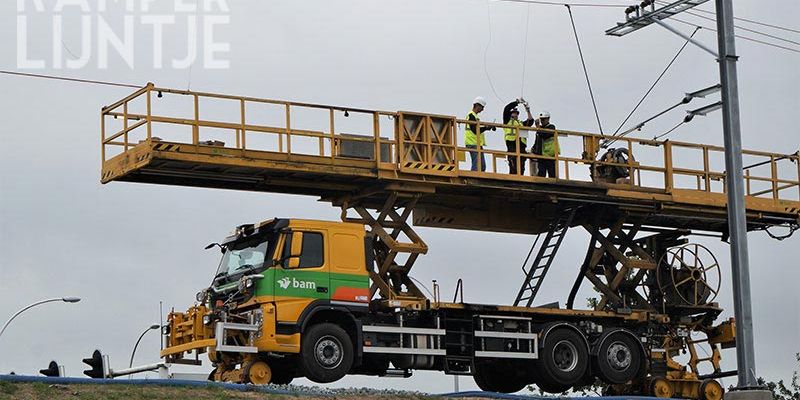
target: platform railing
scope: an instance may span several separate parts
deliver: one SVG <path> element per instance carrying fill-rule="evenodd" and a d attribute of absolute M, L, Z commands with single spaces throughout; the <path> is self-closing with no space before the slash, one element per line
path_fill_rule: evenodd
<path fill-rule="evenodd" d="M 612 188 L 670 193 L 679 188 L 710 193 L 725 193 L 725 171 L 713 165 L 724 159 L 724 147 L 673 141 L 661 141 L 627 137 L 615 138 L 615 148 L 626 148 L 628 156 L 624 163 L 597 159 L 607 151 L 602 145 L 608 137 L 591 133 L 512 126 L 516 135 L 528 132 L 527 148 L 535 143 L 537 132 L 549 132 L 555 139 L 555 155 L 551 156 L 479 146 L 473 149 L 463 146 L 463 129 L 468 121 L 449 116 L 419 113 L 383 111 L 161 88 L 149 85 L 104 108 L 101 113 L 102 157 L 103 163 L 143 142 L 163 142 L 222 147 L 220 142 L 204 142 L 204 136 L 226 137 L 224 148 L 239 150 L 244 158 L 256 151 L 285 155 L 289 160 L 296 156 L 312 156 L 320 163 L 368 163 L 379 169 L 399 172 L 534 182 L 592 182 Z M 745 150 L 742 155 L 754 162 L 745 167 L 746 195 L 776 200 L 800 201 L 800 153 L 782 154 Z M 513 157 L 518 166 L 525 162 L 551 160 L 556 164 L 556 178 L 523 175 L 518 167 L 515 174 L 501 164 Z M 205 101 L 219 101 L 236 108 L 222 119 L 207 117 L 208 111 L 201 105 Z M 487 158 L 486 172 L 470 170 L 468 155 L 471 150 Z M 370 147 L 371 151 L 359 157 L 341 153 L 344 142 Z M 503 124 L 477 121 L 477 129 L 494 126 L 497 130 L 484 133 L 488 138 L 503 136 Z M 271 107 L 271 114 L 281 120 L 263 124 L 253 121 L 266 113 L 257 107 Z M 338 123 L 347 117 L 364 121 L 355 130 L 339 128 Z M 162 107 L 161 103 L 171 96 L 190 101 L 182 106 Z M 622 178 L 604 180 L 597 171 L 614 168 Z M 678 160 L 692 154 L 700 167 L 683 167 Z M 299 128 L 312 120 L 325 128 Z M 258 143 L 264 138 L 276 139 L 268 145 Z M 571 140 L 580 141 L 579 146 L 561 144 Z M 316 113 L 315 118 L 300 116 L 308 112 Z M 214 130 L 215 135 L 205 134 L 203 130 Z M 119 129 L 110 128 L 114 119 Z M 400 125 L 412 120 L 413 125 Z M 180 135 L 180 128 L 189 129 Z"/>

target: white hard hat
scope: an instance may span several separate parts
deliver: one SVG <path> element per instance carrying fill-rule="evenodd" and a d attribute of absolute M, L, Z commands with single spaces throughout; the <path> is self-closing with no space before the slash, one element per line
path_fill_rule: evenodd
<path fill-rule="evenodd" d="M 539 118 L 550 118 L 550 113 L 547 111 L 543 111 L 539 113 Z"/>
<path fill-rule="evenodd" d="M 486 106 L 486 101 L 484 97 L 479 96 L 474 99 L 473 104 L 479 104 L 484 107 Z"/>

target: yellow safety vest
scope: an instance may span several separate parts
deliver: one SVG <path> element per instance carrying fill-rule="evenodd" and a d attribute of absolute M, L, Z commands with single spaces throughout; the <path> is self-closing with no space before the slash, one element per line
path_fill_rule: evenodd
<path fill-rule="evenodd" d="M 523 123 L 518 120 L 512 119 L 507 123 L 515 128 L 511 128 L 505 127 L 503 129 L 505 133 L 504 137 L 506 141 L 512 141 L 516 140 L 516 132 L 519 131 L 519 137 L 522 144 L 527 144 L 528 131 L 526 130 L 517 129 L 517 127 L 524 127 Z"/>
<path fill-rule="evenodd" d="M 476 136 L 476 133 L 472 131 L 471 124 L 466 124 L 465 133 L 465 146 L 477 146 L 478 140 L 477 136 L 480 136 L 480 146 L 486 146 L 485 138 L 483 132 Z M 480 121 L 477 115 L 474 111 L 470 111 L 466 119 L 469 120 L 469 116 L 474 116 L 476 121 Z"/>
<path fill-rule="evenodd" d="M 542 155 L 552 157 L 554 157 L 556 153 L 555 148 L 556 148 L 555 135 L 554 136 L 550 138 L 543 141 L 542 144 Z M 560 150 L 558 153 L 560 154 Z"/>

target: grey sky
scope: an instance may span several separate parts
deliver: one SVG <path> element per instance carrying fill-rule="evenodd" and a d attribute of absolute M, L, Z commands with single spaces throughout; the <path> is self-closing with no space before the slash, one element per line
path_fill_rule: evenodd
<path fill-rule="evenodd" d="M 139 333 L 158 319 L 158 301 L 163 299 L 165 308 L 185 309 L 210 279 L 218 261 L 218 252 L 202 250 L 203 246 L 226 235 L 235 225 L 281 216 L 337 220 L 337 210 L 313 198 L 115 183 L 100 186 L 99 108 L 129 94 L 131 90 L 0 75 L 0 142 L 4 151 L 0 161 L 0 316 L 3 320 L 24 305 L 48 296 L 77 295 L 85 300 L 75 305 L 50 304 L 23 314 L 0 339 L 0 372 L 33 373 L 55 358 L 75 377 L 84 369 L 79 361 L 97 347 L 110 354 L 113 366 L 123 366 Z M 152 42 L 149 29 L 137 29 L 136 68 L 130 69 L 113 55 L 110 69 L 44 71 L 77 77 L 186 88 L 224 93 L 389 110 L 413 110 L 464 117 L 474 96 L 483 94 L 489 101 L 483 120 L 501 119 L 502 105 L 523 93 L 536 110 L 549 110 L 558 128 L 596 132 L 596 126 L 565 7 L 531 5 L 528 49 L 523 49 L 526 5 L 490 1 L 491 40 L 484 69 L 483 57 L 488 39 L 487 1 L 462 0 L 362 1 L 349 0 L 289 1 L 229 0 L 231 24 L 218 28 L 218 40 L 231 42 L 231 70 L 153 70 L 148 42 Z M 574 13 L 605 130 L 614 130 L 684 41 L 655 26 L 624 38 L 609 38 L 602 32 L 623 17 L 619 9 L 574 8 Z M 425 283 L 437 278 L 448 296 L 459 276 L 465 279 L 465 299 L 470 302 L 510 303 L 521 281 L 520 265 L 530 245 L 530 236 L 420 229 L 432 251 L 415 265 L 414 276 Z M 794 364 L 792 354 L 800 350 L 800 304 L 796 289 L 799 279 L 800 237 L 777 243 L 761 232 L 749 235 L 759 375 L 775 379 L 788 377 Z M 800 108 L 800 55 L 739 40 L 738 45 L 744 147 L 785 153 L 799 150 L 795 116 Z M 683 94 L 718 82 L 717 64 L 708 54 L 690 45 L 631 122 L 641 120 L 677 102 Z M 588 242 L 586 233 L 571 230 L 541 293 L 541 300 L 564 301 Z M 736 2 L 736 15 L 796 28 L 800 2 L 740 0 Z M 438 373 L 417 373 L 409 380 L 349 377 L 333 386 L 393 387 L 440 392 L 452 389 L 452 378 Z M 16 9 L 13 0 L 0 3 L 0 69 L 16 69 Z M 672 135 L 677 140 L 722 144 L 719 113 L 695 120 Z M 44 58 L 51 50 L 49 15 L 30 15 L 29 52 Z M 720 304 L 732 315 L 727 247 L 715 240 L 699 240 L 713 250 L 724 267 Z M 683 107 L 649 125 L 642 138 L 664 132 L 683 118 Z M 136 362 L 156 361 L 158 340 L 152 332 L 142 343 Z M 65 46 L 74 52 L 81 48 L 79 26 L 65 22 Z M 164 46 L 167 57 L 185 57 L 185 38 L 170 38 Z M 715 34 L 706 30 L 697 33 L 697 39 L 715 48 Z M 734 352 L 724 352 L 726 369 L 734 368 Z M 525 87 L 521 88 L 523 51 L 527 52 Z M 486 77 L 487 70 L 502 101 L 495 97 Z M 489 146 L 501 148 L 499 136 L 489 137 Z M 462 378 L 462 388 L 475 388 L 471 380 Z M 119 17 L 119 10 L 106 15 L 110 22 Z M 800 35 L 777 33 L 797 41 Z M 581 298 L 593 295 L 585 286 Z M 687 33 L 691 28 L 674 24 Z"/>

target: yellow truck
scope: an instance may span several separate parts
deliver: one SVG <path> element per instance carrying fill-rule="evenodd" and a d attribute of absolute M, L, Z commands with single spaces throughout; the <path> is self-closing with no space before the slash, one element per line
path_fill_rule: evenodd
<path fill-rule="evenodd" d="M 670 317 L 656 312 L 629 310 L 625 312 L 561 309 L 556 306 L 522 307 L 441 302 L 438 297 L 410 306 L 391 300 L 373 300 L 370 294 L 370 271 L 374 270 L 376 238 L 362 224 L 291 219 L 275 219 L 255 225 L 241 225 L 222 242 L 208 245 L 222 250 L 222 258 L 211 285 L 197 294 L 197 303 L 186 312 L 171 312 L 164 330 L 168 346 L 160 353 L 170 363 L 200 364 L 199 354 L 206 353 L 215 367 L 208 379 L 217 381 L 286 384 L 301 376 L 320 383 L 334 382 L 349 374 L 384 376 L 410 376 L 412 370 L 438 370 L 450 374 L 472 375 L 480 389 L 498 392 L 517 392 L 532 383 L 549 392 L 558 393 L 599 379 L 622 390 L 659 395 L 679 395 L 714 400 L 722 397 L 722 387 L 714 379 L 700 379 L 673 361 L 668 329 L 691 329 L 693 321 L 667 325 Z M 712 343 L 732 343 L 733 323 L 727 322 L 713 329 Z M 194 350 L 194 358 L 186 357 Z"/>

